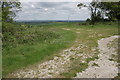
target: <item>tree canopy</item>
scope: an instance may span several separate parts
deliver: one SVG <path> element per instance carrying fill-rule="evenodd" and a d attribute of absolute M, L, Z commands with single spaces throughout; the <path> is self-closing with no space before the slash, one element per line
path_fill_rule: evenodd
<path fill-rule="evenodd" d="M 110 21 L 113 20 L 120 20 L 120 1 L 118 2 L 101 2 L 101 6 L 100 9 L 103 10 Z"/>
<path fill-rule="evenodd" d="M 91 12 L 90 15 L 91 15 L 90 19 L 92 24 L 94 24 L 94 22 L 101 20 L 103 17 L 101 13 L 101 10 L 99 8 L 100 4 L 98 0 L 93 0 L 89 5 L 83 4 L 81 3 L 77 5 L 80 9 L 83 7 L 87 7 L 90 11 Z"/>
<path fill-rule="evenodd" d="M 15 19 L 16 13 L 16 12 L 20 11 L 21 7 L 21 5 L 20 7 L 21 3 L 15 0 L 14 2 L 10 0 L 5 0 L 7 1 L 0 1 L 2 12 L 2 21 L 7 22 L 13 22 L 14 17 Z"/>
<path fill-rule="evenodd" d="M 96 22 L 106 19 L 105 18 L 106 16 L 109 21 L 116 20 L 120 20 L 120 1 L 118 2 L 103 2 L 99 0 L 92 0 L 92 1 L 89 5 L 83 4 L 81 3 L 77 5 L 81 10 L 82 7 L 86 7 L 90 10 L 91 14 L 90 13 L 91 17 L 90 20 L 93 25 L 95 21 Z"/>

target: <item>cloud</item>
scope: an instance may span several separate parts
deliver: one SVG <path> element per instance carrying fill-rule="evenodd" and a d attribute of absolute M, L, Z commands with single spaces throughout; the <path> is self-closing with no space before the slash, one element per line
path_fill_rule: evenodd
<path fill-rule="evenodd" d="M 22 2 L 22 11 L 18 13 L 16 20 L 67 20 L 69 16 L 71 18 L 69 19 L 76 20 L 84 20 L 88 18 L 89 16 L 90 18 L 89 12 L 87 8 L 84 8 L 80 10 L 77 6 L 78 2 Z"/>
<path fill-rule="evenodd" d="M 31 0 L 20 0 L 18 1 L 25 2 L 91 2 L 93 0 L 33 0 L 35 1 Z"/>

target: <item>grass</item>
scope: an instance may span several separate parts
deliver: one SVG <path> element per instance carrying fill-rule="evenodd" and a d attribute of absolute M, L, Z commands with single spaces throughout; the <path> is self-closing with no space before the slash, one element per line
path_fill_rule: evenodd
<path fill-rule="evenodd" d="M 76 76 L 76 72 L 81 72 L 81 71 L 84 71 L 88 67 L 88 64 L 87 63 L 78 63 L 78 64 L 74 64 L 74 66 L 73 67 L 71 67 L 71 69 L 68 72 L 65 72 L 60 74 L 63 77 L 64 76 L 65 78 L 75 77 Z M 78 65 L 79 64 L 79 65 Z"/>
<path fill-rule="evenodd" d="M 99 65 L 95 63 L 94 62 L 92 66 L 95 66 L 99 67 Z"/>
<path fill-rule="evenodd" d="M 61 73 L 61 76 L 67 77 L 71 77 L 76 76 L 76 72 L 80 72 L 86 69 L 88 65 L 88 62 L 95 59 L 98 59 L 99 50 L 93 51 L 92 52 L 92 48 L 96 48 L 98 46 L 97 41 L 98 40 L 102 38 L 109 37 L 109 36 L 118 35 L 118 27 L 117 23 L 98 23 L 93 26 L 89 25 L 85 25 L 81 23 L 75 22 L 52 22 L 54 23 L 46 24 L 35 24 L 31 26 L 33 27 L 29 29 L 27 33 L 26 30 L 24 33 L 28 34 L 28 32 L 33 32 L 33 34 L 31 33 L 29 34 L 36 35 L 33 37 L 38 39 L 33 40 L 34 43 L 32 44 L 27 44 L 29 43 L 22 44 L 25 42 L 14 47 L 5 47 L 3 50 L 3 76 L 5 76 L 10 73 L 14 71 L 22 68 L 42 61 L 47 60 L 54 56 L 54 54 L 56 54 L 60 52 L 62 50 L 71 46 L 77 46 L 78 44 L 82 44 L 83 46 L 81 47 L 84 47 L 80 49 L 81 54 L 84 54 L 92 56 L 92 58 L 87 57 L 86 60 L 85 58 L 86 63 L 81 63 L 81 60 L 84 60 L 80 57 L 76 58 L 78 59 L 72 59 L 71 57 L 71 65 L 73 66 L 70 66 L 69 72 L 67 72 Z M 64 30 L 61 28 L 68 28 L 71 30 Z M 75 40 L 78 42 L 73 44 L 73 41 L 75 41 Z M 79 34 L 75 32 L 80 32 Z M 49 36 L 47 39 L 46 36 Z M 38 37 L 42 37 L 40 38 L 36 38 Z M 43 37 L 40 36 L 44 35 L 43 36 Z M 44 37 L 45 39 L 45 40 L 43 39 Z M 36 30 L 37 28 L 37 32 Z M 12 45 L 11 43 L 10 45 Z M 42 34 L 43 33 L 45 34 Z"/>
<path fill-rule="evenodd" d="M 119 47 L 120 43 L 119 45 L 119 39 L 116 39 L 107 44 L 108 47 L 110 48 L 114 48 L 115 49 L 114 52 L 119 53 Z M 111 61 L 115 61 L 119 63 L 120 61 L 118 58 L 118 54 L 112 54 L 109 59 Z"/>
<path fill-rule="evenodd" d="M 89 62 L 99 58 L 98 56 L 99 52 L 99 50 L 97 48 L 98 44 L 97 42 L 99 39 L 109 37 L 114 35 L 118 35 L 118 24 L 116 23 L 98 23 L 93 26 L 89 25 L 78 25 L 78 23 L 74 23 L 73 26 L 70 22 L 69 25 L 69 27 L 68 26 L 64 26 L 64 28 L 70 28 L 71 30 L 76 32 L 80 32 L 77 36 L 77 40 L 78 40 L 76 44 L 76 45 L 80 44 L 84 45 L 80 47 L 84 47 L 80 49 L 80 52 L 84 52 L 80 54 L 84 54 L 92 56 L 92 59 L 91 57 L 87 57 L 87 55 L 85 59 L 83 59 L 80 57 L 79 56 L 76 60 L 72 58 L 71 59 L 71 65 L 69 69 L 69 72 L 67 72 L 61 73 L 62 77 L 75 77 L 77 72 L 80 72 L 84 70 L 88 67 L 88 64 Z M 85 63 L 81 63 L 81 61 L 85 61 Z M 85 64 L 82 66 L 78 64 L 80 64 Z M 91 49 L 95 49 L 94 51 Z"/>
<path fill-rule="evenodd" d="M 56 31 L 58 32 L 54 34 L 58 34 L 57 33 L 60 35 L 60 39 L 59 37 L 56 37 L 52 39 L 50 39 L 46 41 L 42 41 L 41 42 L 41 38 L 37 40 L 40 40 L 40 41 L 37 41 L 33 44 L 19 44 L 15 47 L 4 47 L 3 50 L 3 76 L 6 76 L 7 74 L 12 72 L 16 70 L 30 65 L 41 61 L 45 59 L 46 57 L 50 57 L 51 56 L 55 53 L 57 54 L 59 51 L 68 47 L 72 44 L 75 39 L 75 33 L 74 33 L 71 31 L 67 31 L 60 29 Z M 46 33 L 48 29 L 45 31 L 43 32 Z M 43 36 L 42 38 L 44 38 Z M 34 28 L 33 29 L 34 31 Z M 49 29 L 50 31 L 50 28 Z"/>
<path fill-rule="evenodd" d="M 90 61 L 94 61 L 96 59 L 94 58 L 86 58 L 86 62 L 89 63 Z"/>
<path fill-rule="evenodd" d="M 117 74 L 119 75 L 112 79 L 113 80 L 119 80 L 120 78 L 120 73 Z"/>

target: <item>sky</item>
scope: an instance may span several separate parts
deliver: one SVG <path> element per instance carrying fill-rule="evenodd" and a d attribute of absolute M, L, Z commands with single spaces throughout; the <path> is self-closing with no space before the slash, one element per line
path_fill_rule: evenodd
<path fill-rule="evenodd" d="M 81 3 L 79 2 L 22 2 L 21 0 L 21 7 L 22 5 L 21 11 L 17 13 L 17 18 L 16 16 L 15 20 L 85 20 L 90 17 L 90 11 L 86 8 L 79 9 L 77 6 L 77 4 Z"/>

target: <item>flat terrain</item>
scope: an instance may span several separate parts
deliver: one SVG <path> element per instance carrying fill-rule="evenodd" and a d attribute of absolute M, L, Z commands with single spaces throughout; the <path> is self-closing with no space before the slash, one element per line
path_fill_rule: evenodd
<path fill-rule="evenodd" d="M 8 55 L 3 55 L 3 62 L 6 64 L 3 64 L 4 68 L 3 69 L 3 73 L 8 75 L 5 77 L 13 78 L 17 77 L 21 78 L 27 78 L 56 77 L 64 77 L 62 78 L 71 77 L 86 77 L 90 78 L 90 76 L 94 78 L 99 78 L 113 77 L 117 76 L 117 60 L 111 59 L 110 58 L 111 54 L 116 56 L 116 52 L 114 52 L 114 48 L 117 52 L 117 47 L 112 48 L 114 47 L 112 46 L 119 42 L 117 41 L 111 44 L 108 44 L 113 41 L 119 37 L 114 37 L 115 35 L 118 36 L 118 27 L 117 23 L 98 23 L 94 25 L 94 26 L 83 23 L 72 22 L 68 23 L 61 22 L 58 22 L 54 23 L 42 25 L 39 25 L 40 24 L 34 25 L 38 30 L 37 26 L 41 26 L 46 29 L 45 30 L 49 29 L 51 32 L 55 32 L 55 34 L 59 34 L 60 38 L 56 37 L 50 41 L 49 40 L 41 43 L 40 41 L 36 42 L 36 44 L 32 45 L 29 44 L 21 45 L 15 48 L 4 49 L 4 53 Z M 108 68 L 109 72 L 107 72 L 102 76 L 101 74 L 102 72 L 98 74 L 96 73 L 100 70 L 105 69 L 105 67 L 110 65 L 112 66 Z M 97 72 L 89 74 L 88 73 L 92 70 Z M 14 57 L 11 55 L 7 54 L 9 52 L 10 54 L 14 53 Z M 25 53 L 22 56 L 21 53 Z M 107 73 L 111 73 L 107 75 L 105 75 Z M 9 61 L 11 58 L 11 62 Z"/>

